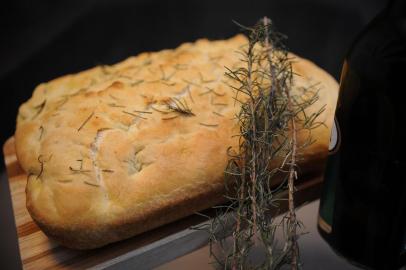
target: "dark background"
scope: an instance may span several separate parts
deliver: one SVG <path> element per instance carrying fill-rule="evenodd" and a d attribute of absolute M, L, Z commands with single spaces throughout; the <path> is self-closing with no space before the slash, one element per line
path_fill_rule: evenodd
<path fill-rule="evenodd" d="M 74 73 L 101 64 L 111 64 L 144 51 L 152 51 L 177 47 L 180 43 L 204 37 L 211 39 L 224 39 L 234 35 L 240 31 L 231 21 L 235 20 L 246 25 L 252 25 L 261 17 L 266 15 L 272 19 L 280 31 L 288 35 L 287 46 L 294 52 L 312 60 L 325 69 L 338 79 L 342 63 L 345 53 L 355 36 L 385 5 L 386 0 L 279 0 L 257 1 L 252 0 L 240 1 L 198 1 L 116 0 L 18 1 L 2 1 L 0 9 L 0 75 L 1 111 L 0 140 L 1 144 L 14 133 L 16 113 L 19 105 L 30 97 L 34 87 L 40 83 L 68 73 Z M 10 205 L 7 182 L 4 176 L 4 165 L 1 157 L 0 214 L 0 263 L 0 269 L 12 269 L 12 260 L 18 257 Z"/>
<path fill-rule="evenodd" d="M 111 64 L 144 51 L 151 51 L 175 47 L 186 41 L 192 41 L 198 38 L 221 39 L 230 37 L 239 31 L 238 27 L 232 23 L 232 19 L 246 25 L 252 25 L 262 16 L 267 15 L 273 20 L 280 31 L 288 35 L 287 45 L 293 51 L 312 60 L 338 78 L 343 56 L 354 36 L 366 22 L 370 20 L 384 4 L 386 0 L 279 0 L 257 1 L 253 0 L 235 1 L 194 1 L 116 0 L 24 1 L 9 1 L 0 8 L 1 32 L 0 52 L 1 122 L 0 143 L 13 134 L 17 109 L 19 105 L 30 97 L 34 87 L 40 83 L 68 73 L 74 73 L 101 64 Z"/>

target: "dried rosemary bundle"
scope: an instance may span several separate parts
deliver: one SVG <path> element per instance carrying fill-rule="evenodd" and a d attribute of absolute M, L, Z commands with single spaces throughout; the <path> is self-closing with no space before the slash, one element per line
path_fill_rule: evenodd
<path fill-rule="evenodd" d="M 220 267 L 226 269 L 278 269 L 284 265 L 290 265 L 292 269 L 298 269 L 300 264 L 297 240 L 301 224 L 296 218 L 294 200 L 294 182 L 297 177 L 297 163 L 300 158 L 303 148 L 312 143 L 311 130 L 323 123 L 317 121 L 318 117 L 323 111 L 324 107 L 310 116 L 305 113 L 306 108 L 314 104 L 318 98 L 318 90 L 313 88 L 302 89 L 301 95 L 293 95 L 293 74 L 291 60 L 283 44 L 284 36 L 275 30 L 270 20 L 265 17 L 253 27 L 241 26 L 249 38 L 249 43 L 241 51 L 243 66 L 235 69 L 227 69 L 226 75 L 234 81 L 230 86 L 235 90 L 235 102 L 241 103 L 241 110 L 236 117 L 240 124 L 239 149 L 229 149 L 229 164 L 226 171 L 226 181 L 227 197 L 230 202 L 229 205 L 216 207 L 217 215 L 210 225 L 211 238 L 210 245 L 211 255 Z M 287 199 L 279 196 L 281 190 L 288 190 L 288 211 L 279 223 L 271 213 L 278 212 L 278 201 Z M 250 252 L 259 245 L 264 251 L 264 259 L 259 263 L 252 263 L 249 258 Z M 218 236 L 218 231 L 225 233 L 231 228 L 232 242 L 227 245 L 226 240 Z M 297 139 L 297 133 L 308 130 L 309 137 L 299 146 Z M 275 237 L 277 230 L 282 230 L 284 242 L 277 245 Z M 220 248 L 220 251 L 214 252 L 213 247 Z"/>

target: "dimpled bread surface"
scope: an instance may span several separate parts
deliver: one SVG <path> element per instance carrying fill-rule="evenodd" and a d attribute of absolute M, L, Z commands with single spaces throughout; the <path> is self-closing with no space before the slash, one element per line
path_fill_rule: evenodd
<path fill-rule="evenodd" d="M 233 98 L 235 94 L 230 86 L 230 79 L 225 76 L 226 67 L 233 68 L 244 64 L 237 53 L 248 41 L 244 36 L 239 35 L 227 40 L 217 41 L 199 40 L 194 43 L 186 43 L 175 49 L 141 54 L 111 66 L 100 66 L 72 75 L 64 76 L 38 86 L 29 100 L 20 107 L 15 135 L 18 160 L 28 176 L 26 191 L 28 210 L 34 220 L 45 233 L 65 246 L 77 249 L 95 248 L 130 237 L 212 206 L 224 200 L 224 171 L 228 163 L 227 148 L 238 149 L 238 140 L 239 126 L 235 117 L 241 107 Z M 338 88 L 336 81 L 324 71 L 309 61 L 292 55 L 295 59 L 293 63 L 295 91 L 319 82 L 319 100 L 307 110 L 311 113 L 326 104 L 326 109 L 319 118 L 326 123 L 312 131 L 317 141 L 306 149 L 302 166 L 305 169 L 326 156 Z M 183 108 L 183 113 L 172 109 Z"/>

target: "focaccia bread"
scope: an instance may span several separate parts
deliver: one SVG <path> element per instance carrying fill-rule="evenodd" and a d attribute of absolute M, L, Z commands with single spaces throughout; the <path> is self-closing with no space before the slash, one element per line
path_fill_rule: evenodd
<path fill-rule="evenodd" d="M 150 53 L 143 53 L 112 66 L 101 66 L 73 75 L 68 75 L 40 85 L 35 90 L 31 99 L 20 107 L 15 135 L 17 156 L 22 167 L 28 174 L 26 193 L 27 197 L 27 207 L 33 219 L 46 234 L 68 247 L 79 249 L 95 248 L 132 236 L 207 208 L 223 200 L 224 182 L 224 171 L 228 162 L 227 147 L 237 148 L 239 128 L 235 116 L 241 107 L 233 101 L 234 94 L 224 75 L 225 66 L 232 68 L 242 64 L 236 51 L 248 42 L 242 34 L 228 40 L 220 41 L 199 40 L 194 43 L 185 43 L 176 49 Z M 323 105 L 328 105 L 320 118 L 325 124 L 312 131 L 317 141 L 306 149 L 302 170 L 307 170 L 326 156 L 338 89 L 336 81 L 310 61 L 296 57 L 293 66 L 294 72 L 301 75 L 294 77 L 295 91 L 319 82 L 319 100 L 308 111 L 317 110 Z"/>

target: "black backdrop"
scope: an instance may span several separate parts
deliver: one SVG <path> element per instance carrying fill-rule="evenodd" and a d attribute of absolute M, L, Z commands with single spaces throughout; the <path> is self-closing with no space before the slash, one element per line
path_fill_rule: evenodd
<path fill-rule="evenodd" d="M 100 64 L 111 64 L 143 51 L 150 51 L 176 47 L 180 43 L 203 37 L 214 39 L 226 38 L 236 34 L 240 29 L 230 21 L 233 19 L 247 25 L 252 25 L 259 18 L 265 15 L 269 16 L 280 30 L 289 36 L 287 45 L 293 51 L 314 61 L 338 78 L 341 64 L 345 52 L 354 36 L 385 4 L 385 0 L 270 0 L 266 1 L 244 0 L 224 1 L 218 0 L 199 1 L 115 0 L 26 1 L 16 0 L 2 5 L 0 13 L 1 27 L 0 57 L 1 119 L 0 143 L 14 133 L 16 112 L 19 105 L 29 98 L 35 86 L 40 83 L 68 73 L 73 73 Z"/>

